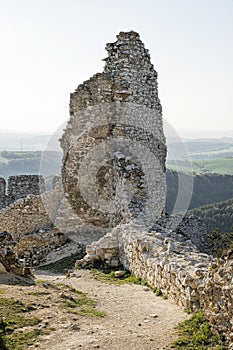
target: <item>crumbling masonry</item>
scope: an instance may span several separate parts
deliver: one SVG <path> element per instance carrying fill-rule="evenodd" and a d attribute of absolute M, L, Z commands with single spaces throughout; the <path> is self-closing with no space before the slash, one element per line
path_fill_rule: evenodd
<path fill-rule="evenodd" d="M 0 209 L 4 208 L 15 201 L 19 199 L 26 198 L 29 194 L 34 195 L 38 195 L 45 191 L 45 187 L 44 180 L 42 176 L 36 175 L 19 175 L 15 176 L 10 176 L 8 180 L 8 185 L 4 178 L 0 178 Z"/>
<path fill-rule="evenodd" d="M 158 97 L 157 80 L 157 74 L 151 63 L 149 54 L 137 33 L 132 31 L 127 33 L 121 32 L 117 37 L 117 42 L 105 46 L 108 52 L 103 73 L 94 75 L 91 79 L 81 84 L 71 96 L 70 103 L 70 119 L 61 141 L 63 152 L 62 180 L 66 197 L 76 215 L 85 222 L 101 228 L 110 228 L 130 219 L 145 223 L 153 222 L 159 217 L 164 209 L 166 193 L 165 176 L 166 144 L 163 132 L 162 117 L 162 108 Z"/>

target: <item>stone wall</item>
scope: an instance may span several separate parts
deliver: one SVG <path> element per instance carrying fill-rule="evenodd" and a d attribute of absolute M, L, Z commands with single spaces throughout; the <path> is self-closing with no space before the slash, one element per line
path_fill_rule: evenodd
<path fill-rule="evenodd" d="M 122 264 L 124 268 L 129 270 L 136 276 L 145 279 L 151 287 L 161 290 L 164 297 L 184 308 L 191 308 L 194 310 L 204 309 L 213 326 L 227 336 L 229 342 L 233 342 L 233 282 L 232 278 L 233 256 L 232 252 L 222 261 L 218 264 L 216 260 L 211 256 L 200 252 L 191 241 L 186 239 L 183 234 L 161 230 L 159 232 L 149 231 L 143 226 L 132 224 L 118 226 L 99 240 L 86 248 L 87 256 L 82 260 L 77 262 L 77 266 L 87 264 L 92 261 L 97 260 L 102 260 L 108 265 L 116 267 Z"/>
<path fill-rule="evenodd" d="M 14 239 L 17 240 L 21 239 L 23 236 L 32 232 L 37 229 L 43 228 L 51 226 L 51 222 L 45 210 L 42 202 L 40 196 L 29 195 L 28 197 L 18 200 L 8 206 L 0 211 L 0 232 L 5 231 L 11 234 Z"/>
<path fill-rule="evenodd" d="M 1 210 L 0 211 L 0 231 L 6 231 L 10 233 L 16 241 L 22 238 L 22 237 L 39 229 L 45 229 L 52 226 L 56 219 L 59 208 L 61 204 L 62 198 L 62 193 L 58 182 L 53 190 L 45 192 L 40 195 L 29 195 L 25 198 L 19 199 L 12 203 L 7 207 Z"/>
<path fill-rule="evenodd" d="M 19 175 L 15 176 L 9 176 L 7 184 L 4 178 L 0 178 L 0 209 L 4 208 L 15 201 L 19 199 L 27 197 L 30 194 L 34 195 L 38 195 L 45 191 L 45 187 L 44 180 L 42 176 L 36 175 Z"/>
<path fill-rule="evenodd" d="M 0 178 L 0 209 L 6 206 L 6 183 L 4 178 Z"/>
<path fill-rule="evenodd" d="M 121 32 L 117 37 L 117 42 L 105 46 L 108 52 L 103 73 L 94 75 L 91 79 L 78 86 L 75 92 L 71 94 L 70 103 L 70 119 L 61 140 L 63 152 L 62 181 L 66 199 L 72 208 L 72 212 L 78 217 L 85 231 L 85 225 L 99 228 L 97 232 L 105 233 L 107 229 L 130 219 L 140 222 L 151 222 L 160 216 L 165 206 L 166 187 L 165 179 L 166 140 L 163 133 L 162 110 L 158 96 L 157 79 L 157 74 L 150 60 L 149 54 L 137 33 L 132 31 L 127 33 Z"/>

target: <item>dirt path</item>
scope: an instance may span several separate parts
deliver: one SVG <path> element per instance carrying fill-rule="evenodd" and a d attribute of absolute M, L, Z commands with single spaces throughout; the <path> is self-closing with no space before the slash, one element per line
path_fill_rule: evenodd
<path fill-rule="evenodd" d="M 123 350 L 134 350 L 169 349 L 169 345 L 177 336 L 174 329 L 177 324 L 188 317 L 179 307 L 160 297 L 156 297 L 153 292 L 140 285 L 130 284 L 119 285 L 107 284 L 96 279 L 94 279 L 91 271 L 79 270 L 76 276 L 68 279 L 64 276 L 58 276 L 50 274 L 37 274 L 37 278 L 50 281 L 68 284 L 84 292 L 97 301 L 97 308 L 107 313 L 103 318 L 92 317 L 94 318 L 78 316 L 74 319 L 68 318 L 60 320 L 58 316 L 56 327 L 56 331 L 47 336 L 43 337 L 43 342 L 35 345 L 38 350 L 70 350 L 81 349 L 89 350 L 93 349 L 110 350 L 120 349 Z M 78 329 L 72 331 L 72 325 L 74 321 Z"/>

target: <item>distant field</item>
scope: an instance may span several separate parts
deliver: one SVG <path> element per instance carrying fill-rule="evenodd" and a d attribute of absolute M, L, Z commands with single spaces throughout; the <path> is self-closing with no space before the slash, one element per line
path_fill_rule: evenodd
<path fill-rule="evenodd" d="M 187 173 L 191 173 L 193 172 L 200 173 L 200 168 L 193 163 L 186 161 L 180 160 L 176 160 L 172 161 L 168 160 L 166 164 L 167 168 L 171 170 L 184 172 Z"/>
<path fill-rule="evenodd" d="M 221 174 L 226 174 L 233 175 L 233 157 L 231 158 L 224 158 L 208 160 L 198 160 L 194 162 L 195 166 L 199 167 L 200 168 L 202 173 L 205 172 L 209 172 Z"/>
<path fill-rule="evenodd" d="M 220 155 L 226 153 L 226 152 L 233 153 L 233 146 L 229 146 L 231 147 L 226 147 L 222 149 L 216 150 L 202 151 L 201 154 L 204 155 L 218 154 Z"/>
<path fill-rule="evenodd" d="M 167 164 L 168 169 L 169 169 L 177 171 L 189 172 L 187 173 L 194 172 L 198 174 L 209 173 L 225 174 L 232 175 L 233 175 L 233 157 L 229 158 L 209 159 L 196 160 L 194 160 L 192 164 L 186 161 L 177 160 L 175 161 L 168 161 Z"/>

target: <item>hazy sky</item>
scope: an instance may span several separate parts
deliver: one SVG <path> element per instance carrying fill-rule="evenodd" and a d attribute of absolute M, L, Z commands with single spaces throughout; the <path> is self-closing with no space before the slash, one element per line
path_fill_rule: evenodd
<path fill-rule="evenodd" d="M 101 59 L 106 58 L 105 43 L 114 42 L 119 31 L 137 30 L 150 53 L 152 61 L 158 73 L 159 94 L 163 107 L 163 115 L 171 125 L 178 129 L 210 129 L 233 130 L 233 98 L 232 94 L 233 78 L 233 0 L 69 0 L 0 0 L 0 40 L 1 46 L 0 63 L 0 93 L 1 97 L 0 112 L 1 120 L 0 129 L 17 130 L 52 131 L 59 127 L 69 116 L 69 93 L 74 91 L 77 86 L 94 74 L 102 71 L 104 63 Z"/>

